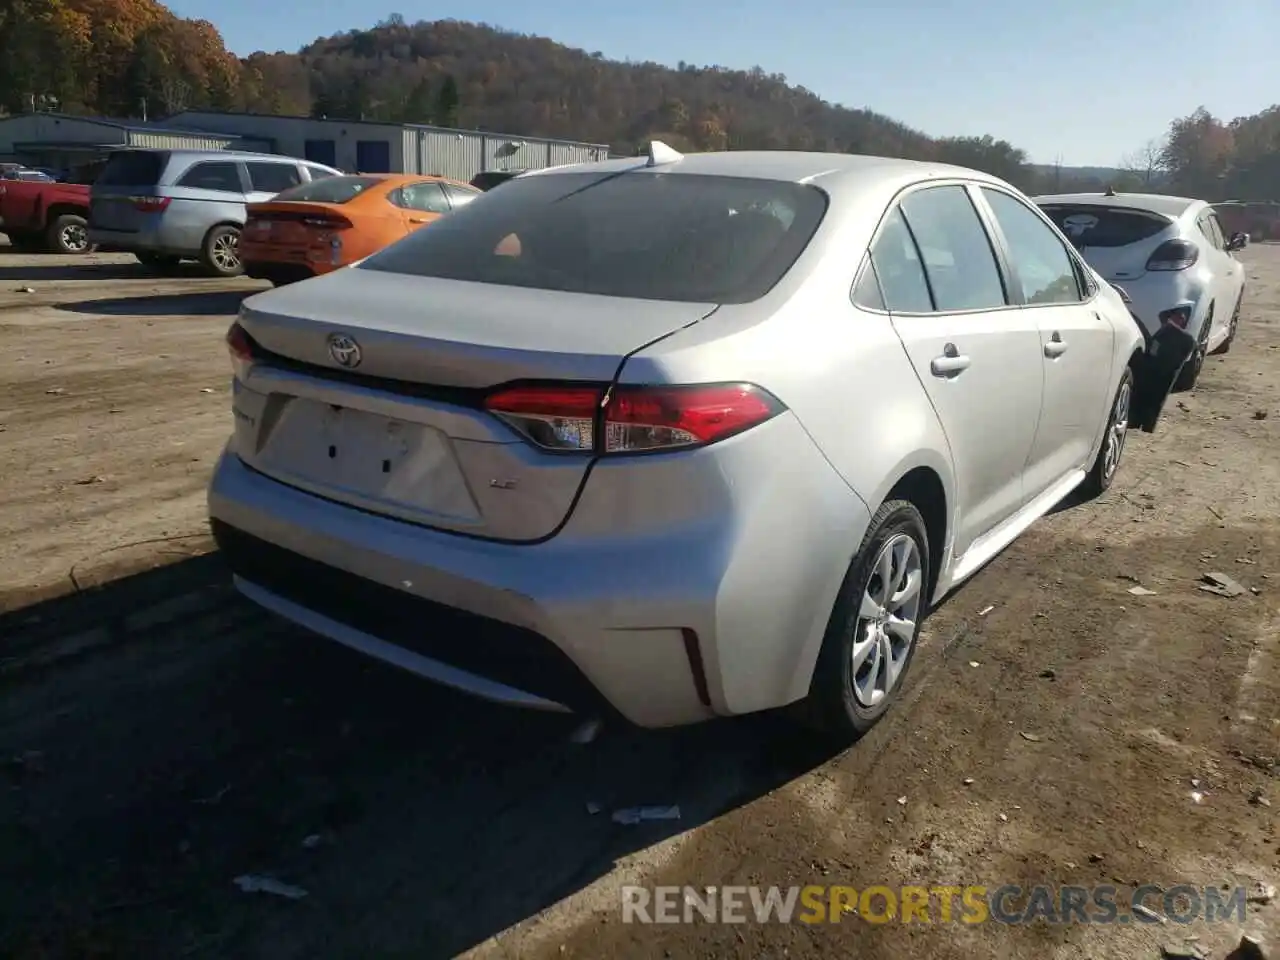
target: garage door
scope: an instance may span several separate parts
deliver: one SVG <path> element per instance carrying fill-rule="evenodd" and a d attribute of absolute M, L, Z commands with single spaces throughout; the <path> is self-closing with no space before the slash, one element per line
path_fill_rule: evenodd
<path fill-rule="evenodd" d="M 304 145 L 305 159 L 312 162 L 336 168 L 336 145 L 334 140 L 306 140 Z"/>
<path fill-rule="evenodd" d="M 357 141 L 357 172 L 364 173 L 391 173 L 391 160 L 390 143 L 386 141 Z"/>

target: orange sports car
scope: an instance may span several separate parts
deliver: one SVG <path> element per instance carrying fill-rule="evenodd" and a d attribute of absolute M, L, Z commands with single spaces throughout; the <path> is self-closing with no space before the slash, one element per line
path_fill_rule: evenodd
<path fill-rule="evenodd" d="M 266 201 L 248 205 L 246 223 L 238 244 L 246 275 L 279 285 L 326 273 L 368 256 L 482 194 L 471 186 L 434 176 L 386 174 L 357 174 L 324 178 L 295 186 Z"/>

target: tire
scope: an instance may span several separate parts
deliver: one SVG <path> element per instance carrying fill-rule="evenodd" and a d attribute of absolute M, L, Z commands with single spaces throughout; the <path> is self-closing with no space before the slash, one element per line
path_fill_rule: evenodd
<path fill-rule="evenodd" d="M 200 256 L 201 263 L 211 275 L 219 277 L 229 277 L 238 276 L 243 273 L 243 265 L 239 258 L 238 245 L 241 231 L 238 227 L 224 224 L 212 228 L 205 237 Z"/>
<path fill-rule="evenodd" d="M 1132 369 L 1126 366 L 1110 407 L 1104 436 L 1094 463 L 1078 489 L 1083 499 L 1091 499 L 1100 495 L 1110 487 L 1117 473 L 1129 427 L 1135 386 L 1135 377 Z"/>
<path fill-rule="evenodd" d="M 1240 313 L 1242 304 L 1242 298 L 1238 300 L 1232 315 L 1227 336 L 1223 343 L 1218 348 L 1214 350 L 1212 355 L 1223 355 L 1229 353 L 1237 333 Z"/>
<path fill-rule="evenodd" d="M 1208 314 L 1205 319 L 1198 343 L 1195 351 L 1182 367 L 1172 387 L 1175 392 L 1183 392 L 1193 389 L 1203 368 L 1208 338 L 1212 325 L 1214 308 L 1211 303 Z"/>
<path fill-rule="evenodd" d="M 64 214 L 55 218 L 49 225 L 46 232 L 45 241 L 47 247 L 51 252 L 63 254 L 84 254 L 92 251 L 93 245 L 89 242 L 86 218 L 73 214 Z"/>
<path fill-rule="evenodd" d="M 930 560 L 926 526 L 917 508 L 908 501 L 890 500 L 877 509 L 838 594 L 815 667 L 805 711 L 808 722 L 841 743 L 853 742 L 868 732 L 887 713 L 902 688 L 915 652 L 920 629 L 929 607 Z M 890 582 L 915 582 L 915 591 L 889 610 L 913 625 L 908 629 L 886 630 L 885 608 L 882 581 L 885 555 L 889 557 Z"/>

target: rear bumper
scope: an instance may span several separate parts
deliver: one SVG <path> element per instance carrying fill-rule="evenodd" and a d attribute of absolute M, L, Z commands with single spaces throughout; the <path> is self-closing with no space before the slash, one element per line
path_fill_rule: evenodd
<path fill-rule="evenodd" d="M 1159 316 L 1163 312 L 1188 303 L 1193 305 L 1192 315 L 1187 329 L 1194 337 L 1198 335 L 1208 311 L 1208 298 L 1201 295 L 1201 287 L 1189 277 L 1178 274 L 1149 273 L 1138 279 L 1114 281 L 1129 295 L 1131 312 L 1137 317 L 1148 336 L 1154 335 L 1161 327 Z"/>
<path fill-rule="evenodd" d="M 276 285 L 298 282 L 316 276 L 321 272 L 306 264 L 301 263 L 256 259 L 242 261 L 245 275 L 253 279 L 267 280 Z"/>
<path fill-rule="evenodd" d="M 90 224 L 88 231 L 90 242 L 99 246 L 126 252 L 140 252 L 160 256 L 195 257 L 200 254 L 200 241 L 191 242 L 189 238 L 171 235 L 161 228 L 146 228 L 136 231 L 109 230 Z"/>
<path fill-rule="evenodd" d="M 505 544 L 436 531 L 320 499 L 258 474 L 227 450 L 215 470 L 208 496 L 211 524 L 245 595 L 291 620 L 363 652 L 481 697 L 522 706 L 590 712 L 603 702 L 636 725 L 659 728 L 780 706 L 805 695 L 836 592 L 869 520 L 867 508 L 838 477 L 794 421 L 785 417 L 756 429 L 774 434 L 761 441 L 779 464 L 752 484 L 729 456 L 722 465 L 734 495 L 708 507 L 706 521 L 644 535 L 600 536 L 600 519 L 621 510 L 606 469 L 597 469 L 570 520 L 557 536 L 541 544 Z"/>

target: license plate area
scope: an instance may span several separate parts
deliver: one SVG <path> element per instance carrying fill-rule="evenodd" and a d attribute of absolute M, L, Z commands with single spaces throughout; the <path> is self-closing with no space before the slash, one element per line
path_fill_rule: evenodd
<path fill-rule="evenodd" d="M 442 431 L 425 424 L 397 420 L 369 412 L 300 398 L 276 396 L 269 401 L 254 465 L 268 475 L 319 494 L 376 510 L 384 508 L 469 521 L 479 520 L 479 512 L 447 438 Z"/>

